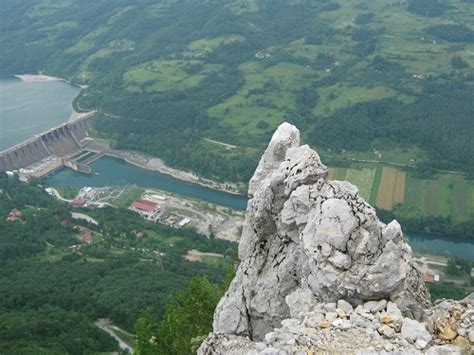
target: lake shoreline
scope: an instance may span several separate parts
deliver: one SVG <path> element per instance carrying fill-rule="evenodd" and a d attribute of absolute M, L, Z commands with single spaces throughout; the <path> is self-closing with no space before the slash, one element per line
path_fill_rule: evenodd
<path fill-rule="evenodd" d="M 125 150 L 108 149 L 105 154 L 105 155 L 124 160 L 128 163 L 147 170 L 153 171 L 157 171 L 163 174 L 169 175 L 175 178 L 185 182 L 196 184 L 215 190 L 232 194 L 238 196 L 246 196 L 238 191 L 238 185 L 231 183 L 219 183 L 215 181 L 204 179 L 193 173 L 173 168 L 169 166 L 161 159 L 157 157 L 148 157 L 141 153 Z M 231 190 L 225 186 L 232 186 Z"/>
<path fill-rule="evenodd" d="M 227 182 L 222 183 L 201 177 L 193 173 L 173 168 L 167 165 L 163 160 L 158 157 L 149 157 L 141 153 L 132 151 L 111 149 L 107 142 L 91 138 L 91 140 L 97 141 L 102 145 L 106 144 L 106 155 L 122 159 L 131 164 L 141 168 L 166 174 L 183 181 L 196 184 L 219 191 L 241 196 L 246 196 L 241 191 L 243 185 Z M 73 83 L 66 79 L 58 77 L 41 74 L 19 74 L 14 76 L 23 82 L 28 83 L 64 82 L 72 86 L 79 87 L 81 91 L 87 88 L 87 85 L 81 85 Z M 96 111 L 91 111 L 85 112 L 76 110 L 74 106 L 74 100 L 80 95 L 80 91 L 71 104 L 71 112 L 66 122 L 70 122 Z"/>
<path fill-rule="evenodd" d="M 66 79 L 59 77 L 52 76 L 41 74 L 17 74 L 12 76 L 16 77 L 15 78 L 19 79 L 23 82 L 27 83 L 50 82 L 64 82 L 72 86 L 78 87 L 82 90 L 87 88 L 89 86 L 76 83 L 74 83 Z"/>
<path fill-rule="evenodd" d="M 19 74 L 13 76 L 15 77 L 26 83 L 43 82 L 60 81 L 67 82 L 65 79 L 57 77 L 40 74 Z"/>

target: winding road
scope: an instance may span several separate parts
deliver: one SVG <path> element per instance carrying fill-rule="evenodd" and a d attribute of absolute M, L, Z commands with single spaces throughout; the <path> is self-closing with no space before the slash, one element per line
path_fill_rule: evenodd
<path fill-rule="evenodd" d="M 134 353 L 134 349 L 128 344 L 121 339 L 115 332 L 111 325 L 109 320 L 107 319 L 100 319 L 95 322 L 95 325 L 106 332 L 115 339 L 118 343 L 120 348 L 124 351 L 128 353 L 132 354 Z"/>

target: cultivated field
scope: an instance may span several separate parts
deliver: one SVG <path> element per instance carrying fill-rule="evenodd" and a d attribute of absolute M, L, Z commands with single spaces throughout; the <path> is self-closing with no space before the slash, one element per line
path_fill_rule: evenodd
<path fill-rule="evenodd" d="M 383 169 L 381 181 L 378 192 L 377 196 L 376 205 L 380 208 L 387 210 L 391 210 L 393 206 L 394 200 L 394 191 L 397 181 L 397 169 L 389 167 L 384 167 Z"/>
<path fill-rule="evenodd" d="M 414 177 L 412 173 L 390 166 L 379 164 L 367 164 L 362 169 L 359 162 L 357 168 L 330 168 L 329 179 L 334 180 L 347 180 L 358 187 L 360 196 L 367 200 L 370 204 L 384 210 L 391 210 L 396 207 L 410 213 L 422 216 L 430 215 L 451 217 L 455 221 L 464 221 L 474 216 L 474 182 L 465 180 L 464 176 L 460 174 L 440 174 L 435 180 L 427 180 Z"/>

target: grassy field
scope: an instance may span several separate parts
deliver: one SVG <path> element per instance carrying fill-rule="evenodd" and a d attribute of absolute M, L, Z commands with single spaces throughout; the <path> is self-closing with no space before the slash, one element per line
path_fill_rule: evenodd
<path fill-rule="evenodd" d="M 358 187 L 360 195 L 372 205 L 389 211 L 399 205 L 404 211 L 421 216 L 429 215 L 450 217 L 455 221 L 464 221 L 474 216 L 474 182 L 465 180 L 464 176 L 460 174 L 439 174 L 435 180 L 428 180 L 416 178 L 412 172 L 407 172 L 395 167 L 381 164 L 354 163 L 352 167 L 346 168 L 336 167 L 330 169 L 329 180 L 347 180 Z"/>
<path fill-rule="evenodd" d="M 414 178 L 410 173 L 407 178 L 406 191 L 404 204 L 409 208 L 415 209 L 423 213 L 424 213 L 427 198 L 428 190 L 428 185 L 426 180 L 422 180 Z"/>
<path fill-rule="evenodd" d="M 162 92 L 167 91 L 173 88 L 177 90 L 183 90 L 196 85 L 208 74 L 212 71 L 220 69 L 220 65 L 204 64 L 196 60 L 156 60 L 138 66 L 130 70 L 124 74 L 124 81 L 129 91 L 145 90 L 151 92 Z"/>
<path fill-rule="evenodd" d="M 208 114 L 224 126 L 232 128 L 241 139 L 240 145 L 244 145 L 262 135 L 263 131 L 255 126 L 261 120 L 267 121 L 271 130 L 290 116 L 295 107 L 295 91 L 303 87 L 310 87 L 316 80 L 325 78 L 335 71 L 354 60 L 350 49 L 358 43 L 352 37 L 353 30 L 363 28 L 375 32 L 380 31 L 376 52 L 365 59 L 357 61 L 352 70 L 334 85 L 317 88 L 318 102 L 311 113 L 318 117 L 329 116 L 339 109 L 361 102 L 392 97 L 404 102 L 413 102 L 413 97 L 392 83 L 367 80 L 367 71 L 371 71 L 371 61 L 375 55 L 381 55 L 397 65 L 401 66 L 406 73 L 402 85 L 419 92 L 422 83 L 412 75 L 440 75 L 451 69 L 450 61 L 455 52 L 472 66 L 474 62 L 474 44 L 455 47 L 446 42 L 436 40 L 425 33 L 424 29 L 439 22 L 439 18 L 419 16 L 407 11 L 405 2 L 373 1 L 364 2 L 364 8 L 356 1 L 338 2 L 340 9 L 323 14 L 325 18 L 337 32 L 334 41 L 317 45 L 307 44 L 304 38 L 293 41 L 286 45 L 276 45 L 266 49 L 271 53 L 284 53 L 313 63 L 306 65 L 282 62 L 266 68 L 263 61 L 253 60 L 241 65 L 240 68 L 245 78 L 245 85 L 233 96 L 209 109 Z M 382 161 L 411 164 L 415 161 L 422 161 L 425 157 L 424 153 L 418 149 L 403 149 L 396 147 L 387 147 L 382 143 L 379 150 L 382 154 Z M 469 23 L 473 18 L 468 15 L 470 6 L 457 0 L 452 2 L 456 7 L 446 12 L 447 18 L 461 18 Z M 200 47 L 205 51 L 212 48 L 217 44 L 230 40 L 231 37 L 220 37 L 194 42 L 188 47 Z M 258 10 L 258 2 L 249 0 L 234 4 L 233 9 L 238 13 Z M 370 12 L 376 14 L 373 20 L 364 25 L 359 25 L 354 21 L 358 14 Z M 346 156 L 368 159 L 376 159 L 372 153 L 346 152 Z M 268 81 L 275 84 L 265 89 L 265 94 L 251 92 L 250 90 L 263 88 Z M 318 55 L 324 55 L 333 60 L 324 63 L 318 62 Z M 395 203 L 402 199 L 403 187 L 396 191 L 397 197 Z"/>
<path fill-rule="evenodd" d="M 438 181 L 434 180 L 430 180 L 429 182 L 428 180 L 428 190 L 425 210 L 426 214 L 436 216 L 439 214 L 438 204 L 439 200 L 439 186 Z"/>
<path fill-rule="evenodd" d="M 470 217 L 474 217 L 474 181 L 473 183 L 472 181 L 467 184 L 468 185 L 468 189 L 467 198 L 468 199 L 467 204 L 468 210 L 470 213 Z"/>
<path fill-rule="evenodd" d="M 396 92 L 389 88 L 382 86 L 371 87 L 371 88 L 359 86 L 349 86 L 338 83 L 338 84 L 328 87 L 319 89 L 320 101 L 313 111 L 316 116 L 325 116 L 332 113 L 339 108 L 352 105 L 361 102 L 385 98 L 395 96 Z"/>
<path fill-rule="evenodd" d="M 189 53 L 185 52 L 186 54 L 191 55 L 195 57 L 199 57 L 205 53 L 211 52 L 220 46 L 225 44 L 229 44 L 235 42 L 245 42 L 245 37 L 238 35 L 230 35 L 228 36 L 220 36 L 212 38 L 205 38 L 201 39 L 191 42 L 188 46 Z"/>
<path fill-rule="evenodd" d="M 111 201 L 111 203 L 119 207 L 124 208 L 128 208 L 133 201 L 139 199 L 143 193 L 144 189 L 143 188 L 131 186 L 124 189 L 119 198 L 115 199 L 116 200 Z"/>
<path fill-rule="evenodd" d="M 275 127 L 288 118 L 286 112 L 295 108 L 295 100 L 296 90 L 313 82 L 316 78 L 315 72 L 311 69 L 297 64 L 287 63 L 282 63 L 266 68 L 260 63 L 256 62 L 244 63 L 239 67 L 245 79 L 245 83 L 237 93 L 223 102 L 208 109 L 209 116 L 219 120 L 222 125 L 234 129 L 242 136 L 241 145 L 249 144 L 256 137 L 267 130 L 265 129 L 257 128 L 257 123 L 262 120 L 268 123 L 271 128 Z"/>
<path fill-rule="evenodd" d="M 402 204 L 404 201 L 405 192 L 406 184 L 406 173 L 407 172 L 398 170 L 396 180 L 396 184 L 394 188 L 393 201 L 394 204 Z"/>
<path fill-rule="evenodd" d="M 359 195 L 368 201 L 370 198 L 371 190 L 375 175 L 375 169 L 365 168 L 360 170 L 354 169 L 349 169 L 348 168 L 345 179 L 357 186 L 359 190 Z"/>

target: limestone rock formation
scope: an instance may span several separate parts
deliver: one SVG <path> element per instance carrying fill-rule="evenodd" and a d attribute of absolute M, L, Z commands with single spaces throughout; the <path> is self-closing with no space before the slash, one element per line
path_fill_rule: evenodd
<path fill-rule="evenodd" d="M 315 302 L 309 305 L 304 301 L 308 301 L 306 295 L 300 291 L 296 291 L 289 297 L 300 299 L 290 301 L 292 305 L 299 309 L 299 305 L 303 305 L 305 310 L 294 315 L 295 309 L 290 306 L 292 314 L 291 318 L 283 320 L 280 326 L 267 333 L 261 341 L 253 341 L 248 337 L 222 333 L 211 333 L 201 347 L 198 354 L 253 354 L 299 354 L 303 355 L 315 353 L 336 354 L 342 353 L 369 354 L 418 354 L 423 353 L 434 355 L 471 354 L 474 340 L 468 337 L 474 326 L 474 296 L 461 301 L 443 301 L 427 311 L 425 322 L 419 322 L 403 316 L 395 303 L 383 301 L 375 302 L 369 301 L 352 309 L 348 307 L 343 313 L 340 302 L 327 304 Z M 444 335 L 452 332 L 456 335 L 449 340 L 444 339 Z"/>
<path fill-rule="evenodd" d="M 274 134 L 249 184 L 249 201 L 239 249 L 240 265 L 229 289 L 218 305 L 214 317 L 214 331 L 200 348 L 200 353 L 275 353 L 270 348 L 284 344 L 308 346 L 316 336 L 320 344 L 335 343 L 334 328 L 359 343 L 354 349 L 371 349 L 370 339 L 399 338 L 405 340 L 399 345 L 393 345 L 391 349 L 424 349 L 433 337 L 420 320 L 426 316 L 424 309 L 429 306 L 429 297 L 418 271 L 411 258 L 411 249 L 404 240 L 400 226 L 395 220 L 385 226 L 377 217 L 374 209 L 359 196 L 357 188 L 348 182 L 327 180 L 328 170 L 316 152 L 306 145 L 301 146 L 298 128 L 284 122 Z M 407 340 L 402 335 L 412 332 L 411 338 Z M 381 341 L 380 349 L 389 351 Z M 369 337 L 361 337 L 361 333 L 373 334 Z"/>

